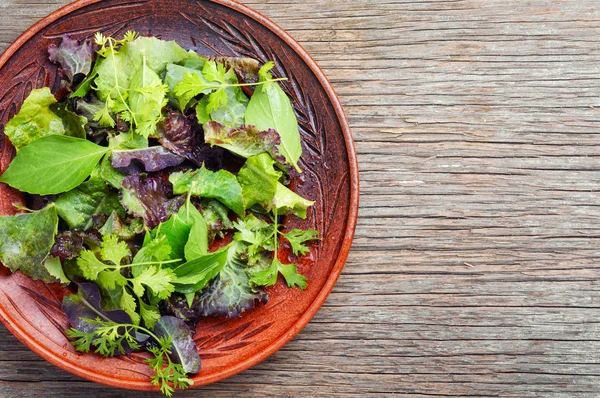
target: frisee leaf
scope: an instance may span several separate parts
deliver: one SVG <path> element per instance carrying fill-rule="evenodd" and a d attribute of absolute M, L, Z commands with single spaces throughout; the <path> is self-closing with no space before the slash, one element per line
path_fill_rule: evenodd
<path fill-rule="evenodd" d="M 56 194 L 68 191 L 78 186 L 87 178 L 103 156 L 109 149 L 95 144 L 87 140 L 57 135 L 51 135 L 36 140 L 22 149 L 12 161 L 8 168 L 0 178 L 0 181 L 24 192 L 43 195 Z"/>

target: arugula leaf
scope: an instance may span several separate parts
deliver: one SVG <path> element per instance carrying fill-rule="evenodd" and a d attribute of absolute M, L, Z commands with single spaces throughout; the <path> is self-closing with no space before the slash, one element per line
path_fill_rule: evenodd
<path fill-rule="evenodd" d="M 291 165 L 299 172 L 301 171 L 298 165 L 298 161 L 302 153 L 301 141 L 299 132 L 297 119 L 289 98 L 276 82 L 272 81 L 272 77 L 269 72 L 274 66 L 274 62 L 268 62 L 259 71 L 259 82 L 265 83 L 262 86 L 257 88 L 251 98 L 245 116 L 245 121 L 246 125 L 253 125 L 262 131 L 272 129 L 276 130 L 279 134 L 281 138 L 281 143 L 278 147 L 280 151 Z"/>
<path fill-rule="evenodd" d="M 292 250 L 295 255 L 306 255 L 309 251 L 308 246 L 304 245 L 305 242 L 319 239 L 319 232 L 313 229 L 303 230 L 298 229 L 294 229 L 289 232 L 282 235 L 290 242 Z"/>
<path fill-rule="evenodd" d="M 54 44 L 50 44 L 48 51 L 50 61 L 60 65 L 62 74 L 66 77 L 69 84 L 73 83 L 75 75 L 80 74 L 87 75 L 91 69 L 93 54 L 93 48 L 91 40 L 75 40 L 66 34 L 62 39 L 61 43 L 58 47 Z"/>
<path fill-rule="evenodd" d="M 58 214 L 62 219 L 66 221 L 70 228 L 85 230 L 89 229 L 92 225 L 92 220 L 94 216 L 102 214 L 110 215 L 113 211 L 118 212 L 121 216 L 125 216 L 125 212 L 119 201 L 118 195 L 107 189 L 106 184 L 101 179 L 93 178 L 88 181 L 83 183 L 76 188 L 59 196 L 55 203 Z"/>
<path fill-rule="evenodd" d="M 58 225 L 58 219 L 55 204 L 49 204 L 44 209 L 24 214 L 19 214 L 11 216 L 0 216 L 0 261 L 13 272 L 19 270 L 25 275 L 48 282 L 56 282 L 55 278 L 43 264 L 48 257 L 54 243 Z"/>
<path fill-rule="evenodd" d="M 274 162 L 270 155 L 266 153 L 250 157 L 239 172 L 237 178 L 242 190 L 245 208 L 247 209 L 256 204 L 260 204 L 264 207 L 275 198 L 278 181 L 282 174 L 274 170 Z"/>
<path fill-rule="evenodd" d="M 179 194 L 190 193 L 194 196 L 217 199 L 239 215 L 244 215 L 244 206 L 242 194 L 242 190 L 235 176 L 231 173 L 225 170 L 220 170 L 217 172 L 213 172 L 207 169 L 204 166 L 200 169 L 183 173 L 180 172 L 171 174 L 168 179 L 173 185 L 173 190 L 175 194 Z"/>
<path fill-rule="evenodd" d="M 0 181 L 24 192 L 43 195 L 56 194 L 68 191 L 78 186 L 88 177 L 101 158 L 109 149 L 83 139 L 57 135 L 53 135 L 40 138 L 23 148 L 11 162 L 9 167 L 0 178 Z"/>
<path fill-rule="evenodd" d="M 286 187 L 282 184 L 278 182 L 276 189 L 275 195 L 270 206 L 279 210 L 290 212 L 303 219 L 307 218 L 306 217 L 307 208 L 314 204 L 314 202 L 303 198 Z"/>
<path fill-rule="evenodd" d="M 41 137 L 52 135 L 64 135 L 65 129 L 62 120 L 50 109 L 50 105 L 54 104 L 57 102 L 49 88 L 45 87 L 40 89 L 34 89 L 24 101 L 19 112 L 6 124 L 4 131 L 18 152 L 24 147 Z"/>

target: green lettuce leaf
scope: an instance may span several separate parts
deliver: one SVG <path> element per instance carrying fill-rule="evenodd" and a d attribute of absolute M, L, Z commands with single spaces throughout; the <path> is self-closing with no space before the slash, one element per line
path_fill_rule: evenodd
<path fill-rule="evenodd" d="M 292 213 L 305 220 L 306 216 L 307 208 L 313 205 L 315 202 L 303 198 L 286 187 L 282 183 L 277 183 L 275 195 L 271 203 L 271 207 L 286 212 Z"/>
<path fill-rule="evenodd" d="M 262 131 L 273 129 L 278 132 L 281 138 L 281 142 L 278 147 L 280 151 L 285 157 L 287 161 L 300 173 L 301 171 L 298 165 L 298 161 L 302 153 L 301 141 L 299 132 L 297 119 L 289 98 L 276 82 L 271 81 L 272 77 L 268 70 L 273 69 L 274 63 L 270 62 L 263 66 L 259 72 L 260 82 L 266 82 L 261 86 L 257 87 L 249 102 L 245 116 L 245 124 L 255 126 Z"/>
<path fill-rule="evenodd" d="M 274 169 L 274 162 L 270 155 L 266 153 L 250 157 L 239 172 L 237 178 L 242 190 L 245 208 L 247 209 L 256 204 L 260 204 L 264 207 L 275 198 L 278 181 L 282 174 Z"/>
<path fill-rule="evenodd" d="M 103 180 L 97 178 L 93 178 L 74 189 L 59 196 L 55 203 L 58 214 L 62 219 L 66 221 L 70 228 L 85 230 L 89 229 L 92 225 L 92 220 L 93 216 L 104 214 L 109 215 L 115 210 L 120 216 L 125 217 L 126 213 L 120 203 L 118 195 L 109 190 Z"/>
<path fill-rule="evenodd" d="M 212 172 L 204 167 L 194 171 L 189 171 L 184 173 L 180 172 L 171 174 L 169 179 L 173 186 L 173 190 L 176 195 L 190 192 L 194 196 L 217 199 L 239 215 L 244 215 L 244 206 L 242 194 L 242 190 L 235 176 L 231 173 L 225 170 L 220 170 L 217 172 Z"/>
<path fill-rule="evenodd" d="M 55 205 L 50 203 L 45 209 L 25 214 L 19 214 L 11 216 L 0 216 L 0 259 L 4 265 L 14 272 L 18 270 L 29 277 L 53 283 L 57 280 L 43 264 L 48 257 L 54 243 L 58 225 L 58 218 Z M 56 272 L 51 261 L 52 274 Z"/>
<path fill-rule="evenodd" d="M 40 89 L 32 90 L 28 97 L 24 101 L 18 114 L 13 117 L 6 125 L 4 130 L 11 142 L 18 151 L 33 141 L 41 137 L 52 135 L 62 135 L 66 132 L 62 119 L 49 109 L 51 105 L 57 102 L 49 88 L 45 87 Z"/>

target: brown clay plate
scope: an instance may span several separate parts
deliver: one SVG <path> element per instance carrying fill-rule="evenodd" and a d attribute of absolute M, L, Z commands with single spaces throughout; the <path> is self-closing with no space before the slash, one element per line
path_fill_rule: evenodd
<path fill-rule="evenodd" d="M 107 35 L 120 36 L 128 30 L 176 41 L 185 48 L 208 54 L 253 57 L 262 62 L 276 61 L 275 74 L 289 79 L 281 84 L 291 98 L 298 117 L 303 140 L 302 175 L 292 181 L 292 189 L 316 202 L 306 220 L 290 219 L 285 222 L 292 227 L 316 228 L 323 238 L 312 250 L 308 258 L 299 263 L 299 270 L 309 278 L 309 288 L 304 291 L 288 289 L 281 281 L 269 290 L 270 302 L 235 319 L 211 318 L 199 324 L 194 339 L 203 362 L 202 371 L 194 377 L 195 387 L 212 383 L 240 372 L 266 359 L 294 337 L 312 318 L 325 300 L 339 276 L 350 249 L 356 223 L 358 204 L 358 171 L 353 140 L 339 100 L 322 72 L 311 57 L 282 29 L 257 12 L 230 0 L 146 0 L 136 1 L 114 0 L 81 0 L 58 10 L 30 28 L 0 56 L 0 127 L 4 125 L 18 110 L 31 89 L 45 86 L 58 87 L 57 68 L 47 61 L 47 48 L 50 43 L 59 43 L 61 34 L 69 34 L 77 38 L 89 37 L 99 30 Z M 91 354 L 77 354 L 64 335 L 69 323 L 61 308 L 62 297 L 70 292 L 64 287 L 34 281 L 18 273 L 12 275 L 0 265 L 0 319 L 15 336 L 35 352 L 53 364 L 82 377 L 116 387 L 153 391 L 148 366 L 143 363 L 144 354 L 108 359 Z M 19 194 L 0 184 L 0 214 L 13 214 L 12 203 L 21 199 Z M 7 139 L 0 134 L 0 172 L 5 170 L 14 153 Z"/>

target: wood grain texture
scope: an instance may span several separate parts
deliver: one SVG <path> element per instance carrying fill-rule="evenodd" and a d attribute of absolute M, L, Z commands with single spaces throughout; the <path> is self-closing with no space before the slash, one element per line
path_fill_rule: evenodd
<path fill-rule="evenodd" d="M 231 379 L 178 396 L 304 396 L 359 396 L 596 397 L 600 395 L 600 277 L 598 261 L 600 167 L 598 161 L 600 114 L 600 2 L 589 0 L 524 1 L 510 0 L 380 0 L 327 1 L 311 0 L 244 0 L 247 4 L 280 24 L 310 52 L 330 78 L 345 107 L 356 141 L 361 171 L 361 208 L 354 248 L 335 290 L 317 316 L 295 339 L 267 361 Z M 119 397 L 123 392 L 89 383 L 47 364 L 1 329 L 0 334 L 0 397 L 70 396 Z M 68 2 L 59 0 L 0 0 L 0 45 L 2 50 L 37 19 Z M 134 397 L 149 396 L 145 393 L 129 393 Z"/>

